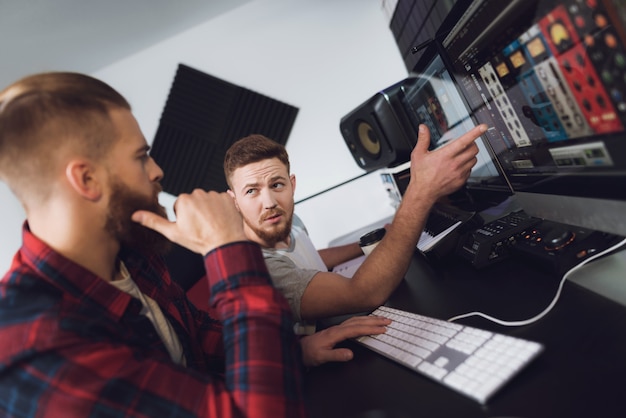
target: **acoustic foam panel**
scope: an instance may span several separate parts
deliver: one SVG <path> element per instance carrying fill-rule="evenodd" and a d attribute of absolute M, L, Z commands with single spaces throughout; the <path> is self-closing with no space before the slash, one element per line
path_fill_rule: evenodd
<path fill-rule="evenodd" d="M 152 146 L 151 155 L 164 171 L 165 175 L 161 183 L 165 192 L 175 195 L 191 192 L 195 187 L 207 190 L 225 191 L 227 187 L 223 172 L 223 158 L 226 151 L 234 141 L 251 134 L 262 134 L 284 145 L 287 141 L 298 112 L 298 108 L 215 77 L 180 63 L 168 96 Z"/>
<path fill-rule="evenodd" d="M 390 29 L 393 34 L 406 67 L 409 72 L 414 71 L 416 65 L 424 52 L 423 50 L 416 53 L 412 53 L 412 48 L 430 40 L 434 38 L 437 32 L 448 13 L 456 3 L 456 0 L 399 0 L 394 11 L 390 24 Z M 461 0 L 468 4 L 469 0 Z"/>

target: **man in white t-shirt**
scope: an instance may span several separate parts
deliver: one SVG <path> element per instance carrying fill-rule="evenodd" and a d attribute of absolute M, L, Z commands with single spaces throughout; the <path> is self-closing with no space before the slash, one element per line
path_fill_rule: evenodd
<path fill-rule="evenodd" d="M 300 221 L 294 215 L 295 175 L 291 174 L 288 156 L 285 147 L 261 135 L 251 135 L 235 142 L 226 153 L 224 163 L 225 176 L 230 188 L 229 193 L 243 217 L 245 236 L 261 245 L 273 283 L 287 298 L 296 321 L 304 325 L 296 330 L 308 334 L 314 329 L 307 324 L 320 318 L 369 311 L 383 304 L 404 277 L 431 208 L 436 201 L 455 191 L 465 183 L 476 160 L 478 148 L 474 142 L 488 127 L 479 125 L 457 139 L 434 151 L 428 151 L 430 135 L 426 126 L 420 125 L 417 144 L 411 154 L 410 172 L 411 178 L 392 222 L 388 227 L 386 235 L 351 278 L 329 271 L 334 266 L 362 254 L 357 243 L 316 251 Z M 333 345 L 341 340 L 328 341 L 323 334 L 315 333 L 302 343 L 306 362 L 318 364 L 326 361 L 349 360 L 352 354 L 342 350 L 339 358 L 334 358 Z M 365 327 L 357 329 L 350 324 L 333 332 L 335 337 L 351 338 Z M 307 353 L 307 344 L 314 346 Z"/>

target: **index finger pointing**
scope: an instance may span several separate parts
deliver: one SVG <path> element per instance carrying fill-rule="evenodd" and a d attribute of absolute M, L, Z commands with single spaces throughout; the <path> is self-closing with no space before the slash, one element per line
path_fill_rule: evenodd
<path fill-rule="evenodd" d="M 468 131 L 462 135 L 455 141 L 452 143 L 458 143 L 462 148 L 466 148 L 470 144 L 474 142 L 480 136 L 487 131 L 488 127 L 486 124 L 480 124 L 473 128 Z"/>

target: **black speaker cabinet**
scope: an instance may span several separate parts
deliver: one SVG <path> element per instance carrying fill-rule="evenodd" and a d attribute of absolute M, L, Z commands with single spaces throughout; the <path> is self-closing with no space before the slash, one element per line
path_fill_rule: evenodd
<path fill-rule="evenodd" d="M 411 84 L 414 78 L 407 78 L 376 94 L 364 103 L 341 119 L 340 128 L 342 135 L 356 162 L 360 167 L 368 172 L 381 168 L 393 167 L 410 160 L 410 153 L 417 141 L 417 126 L 411 122 L 404 97 L 404 89 Z"/>

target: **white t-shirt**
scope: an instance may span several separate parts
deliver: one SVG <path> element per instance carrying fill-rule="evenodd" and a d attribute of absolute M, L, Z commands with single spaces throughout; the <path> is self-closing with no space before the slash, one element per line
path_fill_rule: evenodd
<path fill-rule="evenodd" d="M 329 271 L 312 242 L 302 221 L 294 213 L 290 238 L 290 247 L 285 249 L 277 249 L 263 248 L 263 254 L 274 286 L 284 294 L 291 308 L 296 321 L 301 321 L 300 306 L 302 295 L 314 275 L 321 271 Z M 309 329 L 304 333 L 311 333 Z"/>
<path fill-rule="evenodd" d="M 142 293 L 133 280 L 125 266 L 124 263 L 120 262 L 120 272 L 122 275 L 122 279 L 112 281 L 111 284 L 122 291 L 141 301 L 143 307 L 140 313 L 145 316 L 151 321 L 169 353 L 172 360 L 177 364 L 186 365 L 186 360 L 179 340 L 174 330 L 157 303 L 153 299 Z"/>

